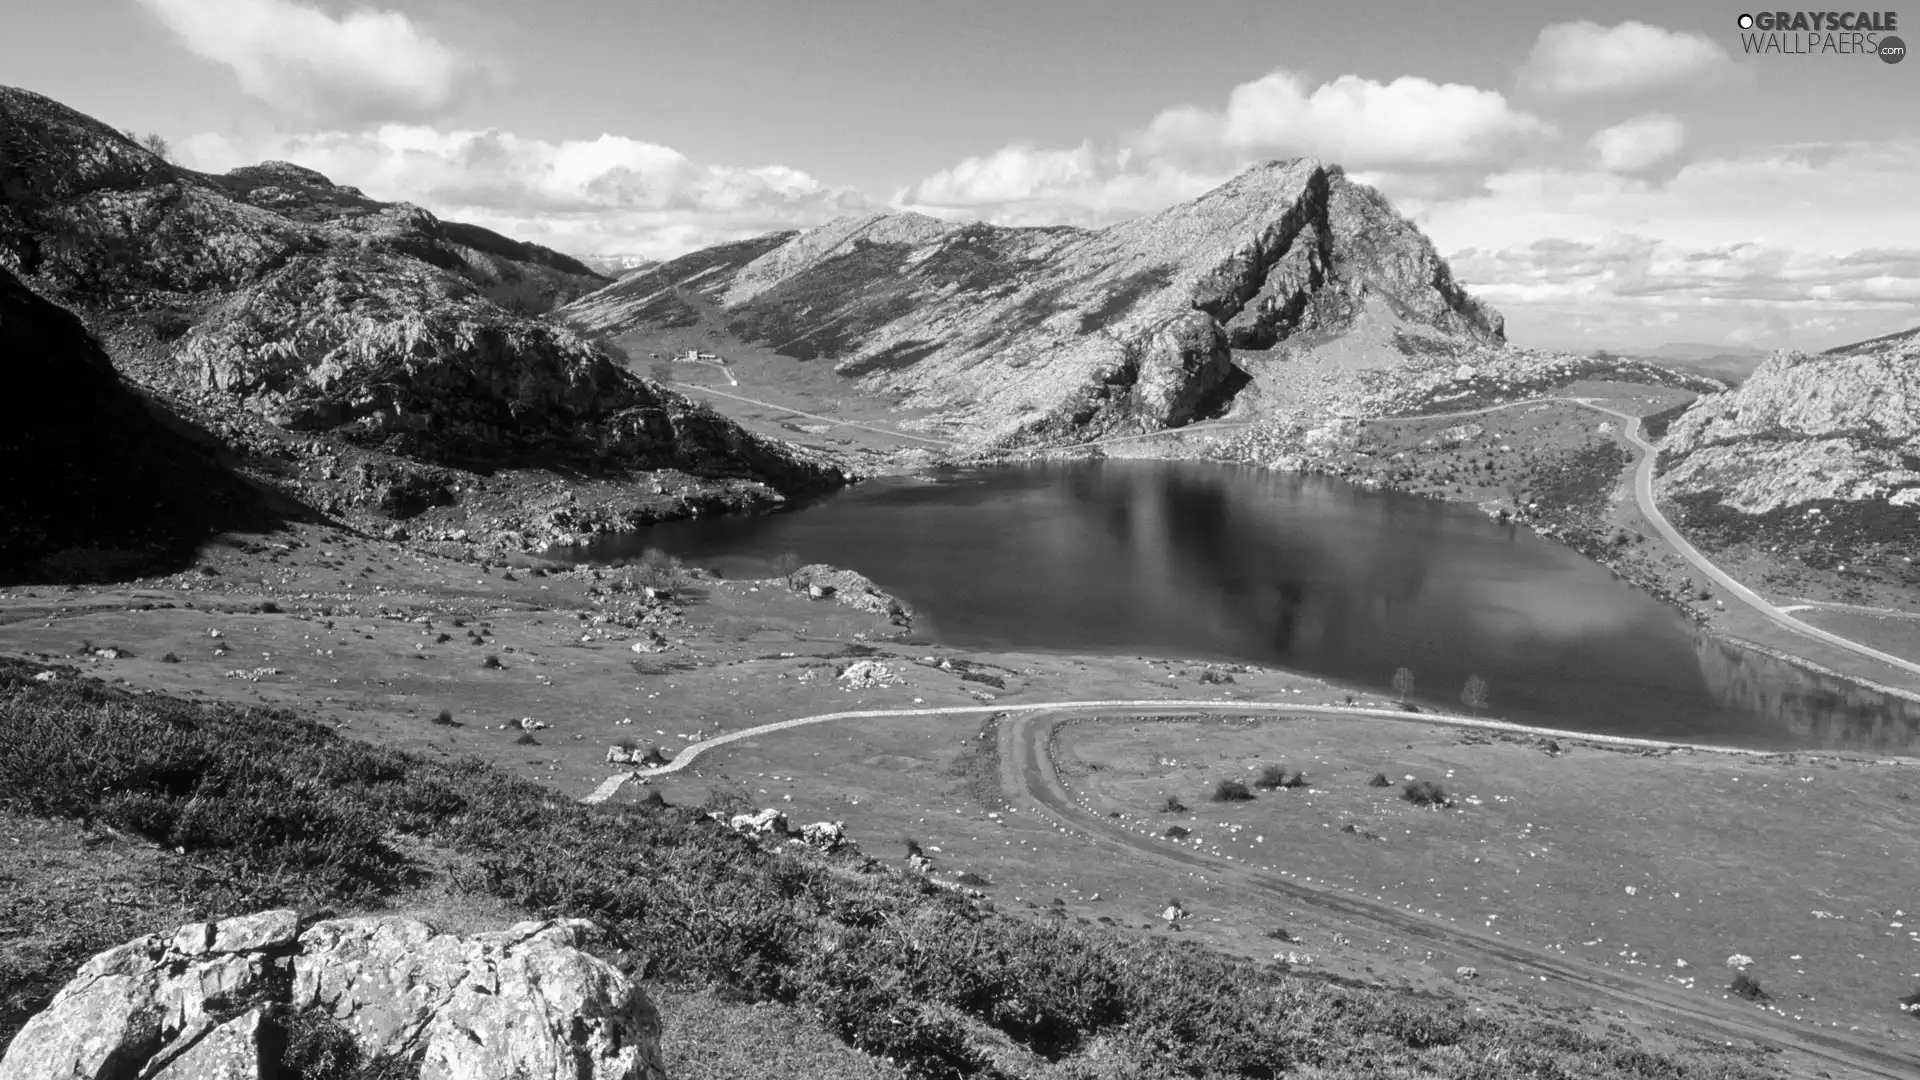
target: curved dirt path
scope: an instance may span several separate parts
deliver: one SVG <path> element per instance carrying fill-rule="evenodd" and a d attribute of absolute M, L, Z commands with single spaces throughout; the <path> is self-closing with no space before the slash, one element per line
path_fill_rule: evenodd
<path fill-rule="evenodd" d="M 628 780 L 673 774 L 686 769 L 705 752 L 736 742 L 794 728 L 841 720 L 917 716 L 1012 714 L 1057 711 L 1102 710 L 1158 710 L 1283 713 L 1378 718 L 1640 748 L 1675 749 L 1759 757 L 1774 756 L 1777 752 L 1586 733 L 1447 714 L 1337 705 L 1314 705 L 1301 703 L 1171 699 L 1126 699 L 839 711 L 762 724 L 691 743 L 681 749 L 669 764 L 616 773 L 579 801 L 596 804 L 612 797 Z"/>
<path fill-rule="evenodd" d="M 1008 796 L 1025 796 L 1067 830 L 1096 845 L 1131 856 L 1203 871 L 1214 877 L 1381 927 L 1404 939 L 1418 940 L 1446 950 L 1474 954 L 1531 978 L 1541 977 L 1581 986 L 1623 1006 L 1641 1007 L 1695 1028 L 1762 1043 L 1784 1046 L 1862 1074 L 1901 1080 L 1920 1075 L 1920 1059 L 1837 1032 L 1785 1029 L 1767 1021 L 1750 1007 L 1689 992 L 1675 986 L 1613 970 L 1416 913 L 1346 890 L 1314 884 L 1188 849 L 1118 827 L 1079 807 L 1060 780 L 1049 750 L 1054 731 L 1067 718 L 1036 711 L 1000 728 L 1002 784 Z M 1223 713 L 1230 707 L 1213 703 Z"/>

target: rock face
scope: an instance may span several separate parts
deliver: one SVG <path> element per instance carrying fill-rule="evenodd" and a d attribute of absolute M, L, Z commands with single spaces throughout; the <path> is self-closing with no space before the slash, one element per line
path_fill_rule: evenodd
<path fill-rule="evenodd" d="M 582 951 L 597 931 L 582 920 L 522 923 L 501 932 L 462 937 L 437 933 L 418 921 L 394 917 L 329 920 L 300 931 L 293 911 L 275 911 L 135 940 L 94 957 L 44 1011 L 20 1030 L 0 1064 L 0 1080 L 86 1077 L 95 1080 L 238 1080 L 280 1075 L 290 1031 L 321 1017 L 331 1022 L 364 1061 L 395 1059 L 413 1064 L 425 1080 L 663 1080 L 657 1013 L 641 990 L 611 966 Z"/>
<path fill-rule="evenodd" d="M 1745 514 L 1761 514 L 1818 501 L 1879 502 L 1920 511 L 1920 329 L 1819 354 L 1779 353 L 1765 361 L 1739 389 L 1702 398 L 1670 427 L 1662 448 L 1667 464 L 1661 482 L 1672 495 L 1713 494 L 1725 506 Z"/>
<path fill-rule="evenodd" d="M 812 564 L 795 570 L 787 579 L 790 587 L 806 590 L 813 599 L 834 599 L 841 603 L 885 618 L 895 625 L 911 626 L 912 612 L 900 600 L 878 588 L 872 580 L 854 571 L 837 568 L 827 564 Z"/>
<path fill-rule="evenodd" d="M 738 338 L 804 363 L 828 363 L 863 390 L 907 407 L 937 409 L 955 429 L 1006 439 L 1074 431 L 1147 430 L 1187 423 L 1232 394 L 1238 382 L 1235 351 L 1266 352 L 1285 342 L 1338 336 L 1373 309 L 1416 331 L 1486 345 L 1503 341 L 1502 318 L 1461 289 L 1427 240 L 1377 193 L 1312 160 L 1292 160 L 1261 165 L 1197 200 L 1102 230 L 961 225 L 910 214 L 844 219 L 801 234 L 783 233 L 699 252 L 662 264 L 571 303 L 561 315 L 585 328 L 610 335 L 711 322 Z"/>

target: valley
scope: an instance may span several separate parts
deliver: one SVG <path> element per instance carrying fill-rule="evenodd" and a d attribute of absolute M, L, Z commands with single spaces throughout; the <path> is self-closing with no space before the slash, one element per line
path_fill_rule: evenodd
<path fill-rule="evenodd" d="M 874 212 L 652 259 L 578 260 L 279 162 L 200 173 L 51 98 L 0 87 L 0 338 L 28 393 L 7 400 L 0 579 L 0 1053 L 88 957 L 135 935 L 282 906 L 304 924 L 346 913 L 405 914 L 463 932 L 576 915 L 617 928 L 599 957 L 663 1004 L 660 1049 L 676 1078 L 768 1074 L 776 1045 L 794 1076 L 1111 1077 L 1318 1074 L 1500 1075 L 1904 1077 L 1920 1062 L 1913 785 L 1920 749 L 1916 332 L 1810 355 L 1686 355 L 1687 363 L 1526 349 L 1380 192 L 1313 157 L 1262 162 L 1201 196 L 1103 228 L 1004 226 Z"/>

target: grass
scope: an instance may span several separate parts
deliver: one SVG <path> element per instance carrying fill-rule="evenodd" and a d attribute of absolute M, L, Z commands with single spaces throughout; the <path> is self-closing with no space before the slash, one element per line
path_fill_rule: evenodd
<path fill-rule="evenodd" d="M 662 805 L 580 805 L 475 760 L 435 760 L 352 741 L 286 710 L 206 704 L 119 690 L 69 672 L 53 684 L 34 683 L 35 665 L 0 659 L 0 811 L 109 825 L 167 846 L 151 855 L 199 875 L 190 914 L 205 919 L 282 905 L 335 913 L 376 908 L 421 877 L 412 852 L 441 851 L 467 867 L 447 885 L 539 915 L 593 917 L 630 945 L 614 961 L 648 983 L 709 989 L 729 1003 L 774 1002 L 814 1019 L 815 1031 L 920 1078 L 1006 1076 L 993 1062 L 1003 1052 L 1045 1063 L 1060 1077 L 1355 1075 L 1648 1077 L 1725 1080 L 1768 1075 L 1723 1059 L 1700 1065 L 1541 1023 L 1473 1013 L 1464 1004 L 1283 974 L 1265 965 L 1092 926 L 999 913 L 856 854 L 825 857 L 780 845 L 763 848 L 689 809 Z M 92 953 L 124 940 L 125 927 L 74 926 L 57 949 L 25 955 L 0 938 L 0 985 L 8 988 L 0 1044 Z M 171 928 L 181 913 L 154 909 L 146 933 Z"/>

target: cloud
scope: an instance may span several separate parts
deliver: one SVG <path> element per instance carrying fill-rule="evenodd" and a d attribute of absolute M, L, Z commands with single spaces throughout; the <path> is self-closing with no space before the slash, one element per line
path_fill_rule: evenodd
<path fill-rule="evenodd" d="M 894 205 L 946 216 L 978 217 L 1004 224 L 1107 224 L 1201 195 L 1254 162 L 1274 157 L 1309 156 L 1358 168 L 1392 169 L 1407 177 L 1422 177 L 1479 163 L 1506 161 L 1527 145 L 1553 133 L 1546 122 L 1511 107 L 1499 92 L 1403 76 L 1386 84 L 1350 75 L 1311 88 L 1292 73 L 1278 72 L 1236 87 L 1220 110 L 1186 106 L 1165 110 L 1106 150 L 1087 142 L 1072 148 L 1038 148 L 1021 142 L 968 158 L 895 194 Z"/>
<path fill-rule="evenodd" d="M 471 65 L 450 48 L 422 31 L 402 12 L 364 8 L 338 17 L 291 0 L 141 0 L 194 54 L 231 68 L 244 92 L 292 115 L 323 123 L 352 123 L 429 115 L 451 103 Z"/>
<path fill-rule="evenodd" d="M 1309 90 L 1304 80 L 1291 72 L 1278 71 L 1234 88 L 1223 110 L 1185 106 L 1161 112 L 1133 142 L 1145 152 L 1164 155 L 1228 152 L 1242 157 L 1314 156 L 1355 168 L 1445 166 L 1507 158 L 1552 130 L 1545 121 L 1512 107 L 1500 92 L 1454 83 L 1440 84 L 1406 75 L 1384 83 L 1348 74 Z"/>
<path fill-rule="evenodd" d="M 1522 88 L 1553 96 L 1623 95 L 1710 85 L 1727 79 L 1736 68 L 1725 49 L 1705 35 L 1668 30 L 1632 20 L 1608 28 L 1585 20 L 1547 26 L 1540 32 L 1532 51 L 1518 73 Z"/>
<path fill-rule="evenodd" d="M 1668 114 L 1652 113 L 1597 131 L 1586 146 L 1599 168 L 1611 172 L 1629 173 L 1643 171 L 1671 158 L 1679 152 L 1686 140 L 1686 128 L 1682 122 Z"/>
<path fill-rule="evenodd" d="M 1227 179 L 1230 173 L 1190 172 L 1163 160 L 1140 160 L 1128 152 L 1100 153 L 1088 144 L 1069 150 L 1048 150 L 1017 143 L 985 156 L 970 157 L 895 194 L 894 206 L 949 218 L 981 218 L 1005 225 L 1107 225 L 1196 197 Z"/>
<path fill-rule="evenodd" d="M 424 125 L 388 124 L 369 131 L 328 131 L 237 141 L 218 135 L 198 135 L 178 147 L 186 164 L 213 172 L 268 159 L 287 160 L 323 172 L 336 182 L 359 187 L 373 198 L 416 203 L 443 217 L 483 225 L 517 239 L 537 242 L 579 255 L 617 254 L 667 258 L 692 249 L 874 210 L 873 201 L 849 189 L 828 187 L 802 171 L 778 165 L 752 168 L 698 163 L 672 148 L 620 136 L 553 142 L 496 130 L 448 131 Z"/>

